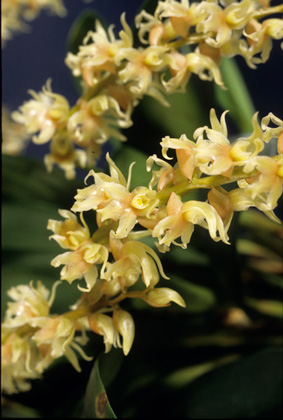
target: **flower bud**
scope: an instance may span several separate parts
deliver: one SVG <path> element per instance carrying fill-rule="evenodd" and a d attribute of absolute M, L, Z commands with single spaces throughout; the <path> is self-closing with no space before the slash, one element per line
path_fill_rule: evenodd
<path fill-rule="evenodd" d="M 171 302 L 174 302 L 179 305 L 183 307 L 187 306 L 186 305 L 184 300 L 179 293 L 169 288 L 163 287 L 165 288 L 157 288 L 150 291 L 147 295 L 145 299 L 146 302 L 150 305 L 154 307 L 160 307 L 169 306 Z"/>
<path fill-rule="evenodd" d="M 113 314 L 113 318 L 114 324 L 120 334 L 122 335 L 123 339 L 123 351 L 126 356 L 129 352 L 131 348 L 134 339 L 135 333 L 135 326 L 134 321 L 131 315 L 131 314 L 126 311 L 119 309 L 120 310 L 115 310 Z"/>

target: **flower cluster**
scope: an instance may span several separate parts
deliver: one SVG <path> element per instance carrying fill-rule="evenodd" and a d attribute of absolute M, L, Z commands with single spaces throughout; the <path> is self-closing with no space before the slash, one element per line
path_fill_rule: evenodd
<path fill-rule="evenodd" d="M 93 178 L 94 182 L 78 190 L 71 210 L 58 210 L 63 220 L 49 220 L 47 228 L 54 233 L 49 238 L 55 240 L 65 252 L 56 256 L 50 263 L 55 267 L 63 266 L 60 273 L 60 281 L 55 283 L 50 297 L 46 288 L 39 282 L 36 286 L 18 286 L 7 292 L 14 302 L 9 304 L 2 328 L 2 383 L 4 392 L 12 393 L 29 389 L 29 380 L 40 377 L 41 373 L 58 357 L 65 355 L 76 369 L 80 370 L 75 350 L 88 361 L 89 359 L 80 346 L 87 342 L 87 330 L 103 336 L 106 353 L 113 347 L 122 347 L 125 355 L 129 353 L 135 337 L 135 325 L 132 315 L 120 306 L 125 299 L 138 298 L 153 307 L 166 307 L 173 302 L 184 308 L 187 304 L 178 292 L 167 287 L 157 287 L 161 277 L 168 280 L 157 252 L 142 240 L 146 237 L 155 238 L 158 252 L 167 252 L 173 244 L 186 249 L 196 224 L 206 229 L 213 240 L 229 244 L 228 230 L 235 211 L 244 211 L 251 207 L 256 207 L 272 219 L 279 222 L 274 210 L 282 193 L 283 177 L 283 121 L 270 113 L 259 122 L 256 113 L 252 119 L 253 131 L 251 135 L 229 142 L 225 118 L 227 111 L 218 119 L 213 108 L 210 113 L 211 127 L 206 126 L 196 129 L 192 140 L 183 135 L 179 138 L 164 137 L 161 142 L 163 160 L 154 155 L 147 159 L 147 170 L 153 172 L 148 186 L 130 187 L 133 163 L 130 167 L 127 180 L 108 154 L 109 175 L 91 170 L 84 181 Z M 51 315 L 49 309 L 54 299 L 56 286 L 63 281 L 70 283 L 78 280 L 78 289 L 83 293 L 69 312 L 59 315 Z M 277 140 L 277 154 L 273 157 L 262 154 L 267 143 Z M 208 190 L 206 202 L 190 198 L 190 192 L 199 189 Z M 93 216 L 96 227 L 92 233 L 86 221 L 86 212 Z M 167 160 L 174 159 L 167 154 L 175 150 L 175 164 L 171 165 Z M 80 284 L 81 279 L 85 281 L 85 285 Z M 158 170 L 152 170 L 154 164 Z M 78 331 L 82 336 L 76 337 Z"/>
<path fill-rule="evenodd" d="M 106 31 L 100 22 L 96 21 L 95 30 L 88 32 L 76 54 L 69 52 L 65 61 L 75 77 L 81 78 L 83 94 L 71 109 L 65 98 L 51 91 L 50 81 L 40 93 L 30 92 L 34 99 L 24 103 L 12 116 L 16 121 L 24 125 L 35 143 L 41 144 L 51 141 L 51 153 L 46 158 L 45 162 L 49 172 L 55 163 L 64 170 L 68 178 L 74 177 L 76 165 L 93 167 L 101 152 L 101 145 L 111 138 L 127 140 L 120 130 L 132 125 L 131 116 L 133 110 L 145 95 L 152 96 L 164 105 L 168 105 L 164 95 L 184 90 L 192 74 L 196 75 L 202 80 L 213 81 L 224 89 L 220 66 L 222 57 L 243 56 L 249 66 L 253 68 L 268 59 L 272 46 L 272 41 L 283 38 L 283 19 L 270 17 L 283 11 L 283 6 L 270 7 L 269 3 L 256 0 L 244 0 L 237 2 L 212 0 L 189 4 L 188 0 L 166 0 L 158 2 L 156 9 L 152 15 L 143 10 L 136 16 L 135 22 L 141 46 L 135 48 L 133 34 L 125 19 L 125 13 L 121 17 L 122 29 L 116 37 L 112 26 Z"/>
<path fill-rule="evenodd" d="M 41 11 L 45 9 L 50 13 L 55 14 L 62 17 L 66 15 L 66 10 L 62 0 L 1 0 L 1 29 L 2 47 L 7 40 L 11 39 L 15 31 L 26 31 L 30 28 L 26 22 L 33 20 L 38 16 Z"/>
<path fill-rule="evenodd" d="M 83 320 L 72 320 L 66 315 L 50 315 L 50 308 L 55 296 L 55 290 L 60 282 L 54 283 L 51 295 L 40 281 L 35 288 L 31 281 L 30 285 L 21 285 L 11 288 L 8 292 L 9 297 L 15 301 L 9 303 L 1 329 L 1 391 L 8 394 L 30 390 L 29 380 L 40 378 L 44 370 L 56 359 L 65 355 L 76 370 L 80 371 L 78 360 L 75 350 L 86 360 L 91 360 L 80 347 L 87 342 Z M 80 331 L 82 336 L 75 336 Z"/>
<path fill-rule="evenodd" d="M 17 123 L 11 119 L 10 112 L 6 107 L 2 106 L 2 153 L 13 156 L 21 154 L 26 147 L 29 141 L 29 136 L 26 131 L 25 127 L 22 125 Z"/>

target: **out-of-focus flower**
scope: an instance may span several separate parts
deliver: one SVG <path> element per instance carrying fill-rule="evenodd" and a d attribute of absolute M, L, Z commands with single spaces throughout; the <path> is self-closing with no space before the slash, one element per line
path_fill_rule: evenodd
<path fill-rule="evenodd" d="M 24 125 L 28 134 L 34 134 L 32 138 L 33 142 L 37 144 L 42 144 L 48 142 L 53 136 L 58 128 L 67 122 L 69 110 L 69 104 L 65 97 L 61 95 L 53 93 L 51 87 L 51 80 L 47 79 L 46 86 L 43 86 L 42 91 L 38 93 L 32 90 L 29 91 L 30 95 L 34 98 L 24 103 L 19 109 L 19 111 L 14 111 L 12 114 L 12 118 L 17 122 Z"/>
<path fill-rule="evenodd" d="M 2 47 L 6 41 L 12 38 L 14 32 L 24 32 L 30 29 L 26 22 L 36 18 L 43 9 L 46 9 L 49 13 L 58 15 L 62 17 L 66 15 L 67 11 L 64 6 L 62 0 L 14 0 L 12 5 L 10 0 L 1 0 L 1 29 Z"/>
<path fill-rule="evenodd" d="M 30 136 L 27 134 L 23 125 L 19 124 L 12 120 L 10 113 L 7 108 L 3 106 L 2 109 L 2 153 L 9 155 L 19 155 L 23 151 L 24 151 L 28 143 Z"/>

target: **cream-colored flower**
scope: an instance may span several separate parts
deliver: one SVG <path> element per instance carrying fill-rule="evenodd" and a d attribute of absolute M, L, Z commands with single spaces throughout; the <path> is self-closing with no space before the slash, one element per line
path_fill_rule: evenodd
<path fill-rule="evenodd" d="M 163 278 L 168 278 L 164 273 L 161 262 L 157 254 L 147 245 L 141 242 L 135 241 L 128 241 L 123 244 L 119 240 L 110 237 L 110 241 L 111 251 L 115 259 L 115 263 L 108 263 L 105 272 L 102 277 L 108 281 L 115 279 L 118 279 L 122 289 L 134 286 L 141 274 L 142 280 L 147 287 L 156 285 L 159 280 L 159 272 Z"/>
<path fill-rule="evenodd" d="M 197 25 L 200 22 L 207 16 L 207 11 L 202 8 L 200 3 L 195 2 L 190 5 L 189 0 L 181 0 L 180 2 L 173 0 L 166 0 L 164 1 L 159 1 L 158 5 L 155 11 L 155 16 L 158 16 L 159 19 L 169 18 L 176 35 L 180 36 L 184 38 L 188 35 L 190 27 Z"/>
<path fill-rule="evenodd" d="M 250 137 L 246 138 L 239 138 L 231 144 L 227 137 L 228 133 L 225 118 L 227 111 L 222 114 L 220 121 L 216 118 L 215 110 L 211 109 L 210 115 L 211 129 L 206 126 L 195 130 L 194 135 L 196 142 L 194 150 L 194 163 L 202 172 L 208 175 L 222 175 L 230 177 L 235 166 L 240 166 L 246 163 L 263 149 L 264 144 L 261 138 L 262 132 L 257 121 L 257 113 L 253 117 L 253 121 L 254 130 Z M 207 139 L 204 138 L 204 133 L 206 133 Z"/>
<path fill-rule="evenodd" d="M 130 313 L 119 308 L 113 311 L 113 321 L 116 328 L 118 332 L 119 332 L 123 339 L 123 351 L 126 356 L 129 352 L 132 346 L 134 340 L 135 332 L 135 326 L 134 321 Z"/>
<path fill-rule="evenodd" d="M 68 131 L 72 138 L 77 144 L 85 149 L 92 147 L 93 143 L 102 144 L 106 142 L 111 136 L 123 141 L 127 138 L 119 131 L 119 128 L 127 128 L 133 124 L 130 117 L 132 109 L 130 104 L 126 112 L 122 111 L 117 100 L 110 96 L 105 94 L 101 94 L 96 96 L 87 102 L 82 100 L 79 101 L 78 105 L 79 109 L 71 115 L 68 121 L 67 126 Z"/>
<path fill-rule="evenodd" d="M 275 208 L 282 193 L 283 187 L 283 155 L 279 155 L 274 157 L 262 156 L 257 156 L 250 160 L 243 168 L 244 172 L 248 174 L 256 169 L 258 171 L 257 175 L 248 180 L 237 181 L 240 188 L 244 188 L 247 195 L 253 200 L 260 195 L 264 197 L 269 210 L 271 210 Z"/>
<path fill-rule="evenodd" d="M 50 79 L 48 79 L 45 86 L 43 86 L 42 91 L 38 93 L 32 90 L 29 91 L 30 95 L 34 98 L 24 103 L 19 109 L 19 111 L 12 112 L 12 117 L 16 122 L 24 125 L 28 134 L 34 134 L 32 138 L 33 142 L 37 144 L 42 144 L 48 142 L 54 135 L 57 129 L 65 125 L 68 118 L 69 108 L 69 104 L 65 97 L 61 95 L 52 92 Z"/>
<path fill-rule="evenodd" d="M 26 132 L 25 127 L 21 124 L 17 123 L 11 119 L 10 111 L 4 106 L 2 108 L 2 153 L 9 155 L 19 155 L 27 146 L 29 140 L 29 136 Z"/>
<path fill-rule="evenodd" d="M 267 143 L 273 138 L 278 138 L 279 136 L 283 131 L 283 120 L 277 117 L 272 113 L 270 112 L 267 116 L 263 117 L 261 121 L 261 127 L 264 132 L 263 135 L 263 139 L 265 143 Z M 283 152 L 280 147 L 280 151 L 278 151 L 278 154 L 283 153 Z"/>
<path fill-rule="evenodd" d="M 252 68 L 256 68 L 256 64 L 263 63 L 267 61 L 270 55 L 272 47 L 272 40 L 274 39 L 278 40 L 283 38 L 283 23 L 282 19 L 272 18 L 265 20 L 261 23 L 254 19 L 250 20 L 243 34 L 247 37 L 248 44 L 241 44 L 241 50 L 242 54 L 246 60 L 248 65 Z"/>
<path fill-rule="evenodd" d="M 12 394 L 27 391 L 31 388 L 30 380 L 41 378 L 41 374 L 36 369 L 36 365 L 39 359 L 38 352 L 35 344 L 26 336 L 22 336 L 14 332 L 12 332 L 3 325 L 1 327 L 1 392 L 8 394 Z"/>
<path fill-rule="evenodd" d="M 94 243 L 91 239 L 87 239 L 77 248 L 71 252 L 66 252 L 57 256 L 51 261 L 51 265 L 58 268 L 60 265 L 64 265 L 60 273 L 61 280 L 65 280 L 71 284 L 74 280 L 84 278 L 86 282 L 86 289 L 78 285 L 78 290 L 89 292 L 95 284 L 99 274 L 96 265 L 102 264 L 101 273 L 103 273 L 108 259 L 108 251 L 106 247 L 100 244 Z"/>
<path fill-rule="evenodd" d="M 118 74 L 119 78 L 123 83 L 128 85 L 130 90 L 134 96 L 140 98 L 149 92 L 153 81 L 157 84 L 157 79 L 153 76 L 167 67 L 169 60 L 167 52 L 168 52 L 168 48 L 163 46 L 150 46 L 145 49 L 125 48 L 121 48 L 117 54 L 116 53 L 115 61 L 118 67 L 124 60 L 126 63 Z"/>
<path fill-rule="evenodd" d="M 214 241 L 222 240 L 224 243 L 228 244 L 228 237 L 222 220 L 215 208 L 206 202 L 201 202 L 193 200 L 183 203 L 175 193 L 171 193 L 170 197 L 167 204 L 167 216 L 156 225 L 153 230 L 152 236 L 158 238 L 159 245 L 165 245 L 168 250 L 171 244 L 172 243 L 186 249 L 188 242 L 189 244 L 194 229 L 194 225 L 197 224 L 209 230 L 209 234 Z M 181 239 L 181 243 L 176 242 L 175 240 L 180 237 Z M 216 234 L 218 230 L 219 236 Z"/>
<path fill-rule="evenodd" d="M 72 208 L 73 211 L 82 211 L 95 210 L 97 213 L 97 221 L 99 226 L 107 220 L 118 221 L 118 226 L 113 235 L 119 238 L 127 237 L 138 221 L 139 216 L 149 216 L 156 206 L 158 202 L 156 198 L 156 191 L 153 191 L 146 187 L 137 187 L 131 192 L 129 191 L 130 175 L 129 176 L 128 183 L 117 167 L 107 153 L 107 160 L 110 166 L 111 176 L 99 173 L 98 174 L 91 170 L 88 175 L 94 177 L 95 184 L 78 191 L 78 193 L 75 197 L 76 201 Z"/>
<path fill-rule="evenodd" d="M 29 323 L 34 317 L 48 316 L 50 307 L 52 305 L 55 295 L 56 288 L 59 283 L 55 282 L 51 293 L 39 280 L 35 288 L 31 281 L 29 285 L 18 285 L 8 290 L 7 294 L 15 302 L 8 302 L 8 307 L 6 311 L 3 326 L 7 328 L 15 329 Z"/>
<path fill-rule="evenodd" d="M 53 138 L 51 141 L 50 149 L 51 153 L 44 156 L 44 163 L 48 172 L 52 172 L 53 168 L 55 164 L 59 166 L 64 172 L 67 179 L 75 179 L 76 170 L 77 166 L 85 167 L 87 162 L 87 155 L 85 151 L 76 149 L 69 134 L 64 130 L 64 132 L 59 131 L 55 133 Z"/>
<path fill-rule="evenodd" d="M 185 307 L 186 305 L 184 300 L 179 293 L 174 290 L 173 290 L 169 288 L 163 287 L 161 288 L 155 288 L 147 293 L 145 298 L 144 299 L 150 306 L 157 307 L 161 307 L 170 306 L 171 302 L 174 302 L 180 306 Z"/>
<path fill-rule="evenodd" d="M 211 58 L 198 52 L 194 52 L 184 55 L 173 49 L 168 55 L 169 67 L 172 76 L 167 82 L 164 76 L 162 76 L 162 83 L 166 91 L 170 93 L 177 91 L 184 92 L 186 86 L 192 74 L 196 74 L 201 80 L 209 81 L 213 81 L 221 87 L 224 87 L 219 68 L 215 61 Z"/>
<path fill-rule="evenodd" d="M 277 217 L 267 201 L 267 194 L 261 194 L 253 198 L 251 196 L 246 190 L 245 188 L 235 188 L 229 192 L 229 197 L 234 211 L 247 211 L 250 207 L 254 207 L 258 209 L 264 213 L 268 217 L 272 220 L 280 224 L 281 224 L 281 220 Z"/>
<path fill-rule="evenodd" d="M 66 249 L 75 250 L 85 241 L 90 238 L 90 234 L 89 229 L 83 218 L 82 212 L 80 215 L 83 226 L 79 223 L 76 215 L 70 211 L 66 210 L 59 209 L 58 213 L 67 220 L 60 221 L 49 219 L 47 226 L 47 228 L 55 233 L 48 238 L 50 239 L 54 239 L 62 248 Z"/>
<path fill-rule="evenodd" d="M 253 0 L 243 0 L 239 2 L 233 2 L 223 8 L 219 4 L 217 0 L 211 1 L 202 1 L 200 4 L 200 8 L 202 12 L 207 13 L 207 17 L 196 25 L 196 32 L 203 33 L 208 35 L 205 41 L 208 45 L 216 48 L 220 47 L 229 41 L 232 35 L 232 31 L 239 30 L 243 30 L 252 17 L 256 10 L 260 8 L 260 4 Z"/>
<path fill-rule="evenodd" d="M 2 45 L 13 36 L 14 32 L 25 32 L 29 30 L 29 27 L 26 22 L 35 19 L 44 8 L 50 13 L 55 14 L 61 17 L 65 16 L 67 12 L 62 1 L 63 0 L 14 0 L 12 5 L 10 0 L 1 0 L 1 33 Z"/>
<path fill-rule="evenodd" d="M 88 316 L 89 325 L 91 329 L 96 333 L 103 336 L 105 347 L 105 353 L 109 352 L 111 350 L 112 346 L 117 347 L 122 347 L 120 337 L 118 332 L 111 317 L 100 312 L 96 312 Z"/>
<path fill-rule="evenodd" d="M 175 138 L 172 138 L 168 136 L 164 137 L 161 142 L 163 156 L 167 159 L 171 159 L 167 153 L 168 149 L 172 149 L 176 151 L 176 155 L 178 164 L 181 172 L 184 177 L 191 180 L 195 168 L 194 157 L 194 153 L 195 143 L 187 138 L 187 137 L 184 133 L 179 139 Z"/>
<path fill-rule="evenodd" d="M 76 353 L 72 350 L 75 349 L 86 360 L 92 360 L 92 358 L 86 355 L 80 345 L 76 343 L 75 332 L 76 334 L 76 321 L 73 321 L 62 315 L 61 316 L 49 317 L 40 317 L 36 318 L 31 321 L 31 326 L 39 329 L 33 334 L 32 339 L 36 344 L 42 355 L 42 360 L 38 363 L 36 368 L 40 373 L 56 359 L 64 355 L 78 372 L 81 371 Z"/>
<path fill-rule="evenodd" d="M 101 23 L 97 20 L 95 26 L 95 31 L 89 31 L 83 41 L 83 45 L 81 45 L 77 54 L 68 53 L 65 61 L 68 67 L 70 67 L 75 77 L 82 75 L 84 82 L 89 86 L 95 86 L 102 78 L 105 73 L 110 74 L 116 74 L 117 70 L 115 59 L 118 52 L 121 48 L 130 48 L 133 44 L 133 37 L 132 32 L 125 19 L 125 14 L 122 14 L 121 21 L 123 28 L 119 33 L 120 38 L 116 40 L 112 24 L 109 28 L 108 33 L 106 32 Z"/>

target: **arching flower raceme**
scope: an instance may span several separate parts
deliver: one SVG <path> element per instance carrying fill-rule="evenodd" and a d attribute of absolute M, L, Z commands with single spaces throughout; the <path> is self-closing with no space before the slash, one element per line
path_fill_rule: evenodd
<path fill-rule="evenodd" d="M 76 369 L 80 371 L 77 356 L 73 350 L 77 351 L 85 360 L 92 360 L 84 352 L 80 346 L 86 344 L 88 339 L 83 329 L 82 321 L 71 320 L 64 316 L 50 315 L 49 311 L 55 297 L 55 291 L 60 281 L 54 283 L 51 294 L 39 280 L 35 288 L 33 285 L 20 285 L 9 289 L 8 294 L 14 301 L 9 303 L 1 328 L 1 390 L 9 394 L 29 390 L 31 386 L 29 380 L 34 379 L 40 379 L 43 371 L 57 358 L 65 355 Z M 82 337 L 75 337 L 76 331 L 82 331 Z"/>

